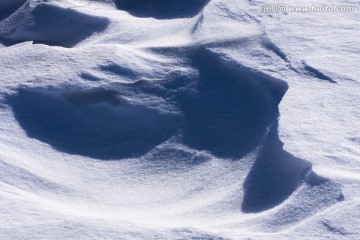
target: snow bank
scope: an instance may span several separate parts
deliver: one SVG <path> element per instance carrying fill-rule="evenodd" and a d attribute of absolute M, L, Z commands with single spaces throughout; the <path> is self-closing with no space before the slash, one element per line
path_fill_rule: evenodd
<path fill-rule="evenodd" d="M 225 238 L 284 239 L 291 237 L 310 239 L 316 234 L 333 239 L 359 235 L 347 220 L 345 228 L 340 226 L 338 217 L 346 213 L 355 220 L 359 193 L 354 186 L 357 182 L 357 132 L 351 126 L 360 115 L 354 109 L 359 101 L 344 101 L 359 88 L 354 83 L 340 78 L 313 59 L 305 59 L 287 49 L 305 41 L 299 39 L 287 47 L 286 40 L 273 39 L 274 31 L 268 31 L 266 23 L 281 18 L 258 14 L 259 1 L 162 1 L 158 0 L 120 1 L 97 0 L 93 1 L 61 0 L 57 1 L 6 1 L 1 3 L 0 40 L 3 45 L 0 50 L 0 167 L 4 174 L 0 175 L 0 217 L 0 239 L 21 239 L 25 237 L 60 239 L 156 239 L 221 239 Z M 339 142 L 331 157 L 326 158 L 327 131 L 338 127 L 348 138 L 336 135 Z M 304 123 L 315 132 L 300 131 Z M 333 165 L 344 167 L 334 171 Z M 334 96 L 335 88 L 342 93 Z M 334 115 L 326 115 L 323 109 Z M 343 158 L 346 164 L 339 165 Z"/>

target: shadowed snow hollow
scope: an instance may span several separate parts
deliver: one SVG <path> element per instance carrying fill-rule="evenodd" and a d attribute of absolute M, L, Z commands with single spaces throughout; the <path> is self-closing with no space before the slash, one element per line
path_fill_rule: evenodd
<path fill-rule="evenodd" d="M 20 42 L 29 41 L 55 46 L 71 47 L 95 33 L 105 30 L 109 24 L 109 20 L 104 17 L 98 17 L 85 14 L 69 8 L 66 9 L 61 7 L 49 5 L 49 4 L 42 3 L 35 6 L 27 15 L 23 24 L 16 29 L 8 33 L 3 34 L 3 36 L 0 35 L 0 40 L 6 45 L 12 45 Z"/>
<path fill-rule="evenodd" d="M 140 17 L 151 17 L 155 18 L 162 19 L 183 18 L 192 17 L 200 13 L 202 9 L 210 0 L 198 0 L 194 1 L 190 0 L 115 0 L 116 7 L 120 10 L 126 11 L 135 16 Z"/>
<path fill-rule="evenodd" d="M 26 1 L 27 0 L 2 0 L 0 3 L 0 21 L 8 17 L 12 14 L 23 5 Z"/>
<path fill-rule="evenodd" d="M 33 89 L 31 90 L 20 90 L 18 94 L 9 98 L 9 102 L 12 106 L 16 117 L 23 128 L 27 131 L 28 135 L 50 144 L 60 151 L 101 159 L 114 159 L 140 156 L 164 141 L 176 132 L 176 123 L 171 116 L 162 115 L 155 111 L 132 105 L 121 100 L 114 91 L 106 90 L 76 91 L 67 92 Z"/>
<path fill-rule="evenodd" d="M 183 75 L 168 76 L 159 82 L 141 81 L 130 84 L 119 84 L 116 90 L 100 90 L 58 91 L 33 89 L 31 90 L 21 89 L 17 95 L 13 95 L 8 98 L 8 102 L 12 106 L 15 116 L 28 135 L 46 142 L 63 151 L 103 159 L 112 159 L 139 156 L 174 135 L 180 133 L 183 137 L 183 142 L 187 145 L 198 150 L 206 150 L 220 157 L 239 159 L 254 150 L 262 141 L 271 125 L 278 120 L 278 105 L 287 88 L 286 83 L 249 69 L 237 66 L 233 63 L 228 63 L 209 51 L 202 49 L 189 49 L 185 54 L 198 73 L 189 76 Z M 129 94 L 133 96 L 142 95 L 162 99 L 160 103 L 167 102 L 177 108 L 177 113 L 167 114 L 158 111 L 164 106 L 152 106 L 159 110 L 152 110 L 144 106 L 131 104 L 127 99 Z M 131 71 L 123 69 L 116 74 L 133 76 Z M 108 68 L 100 67 L 103 71 Z"/>

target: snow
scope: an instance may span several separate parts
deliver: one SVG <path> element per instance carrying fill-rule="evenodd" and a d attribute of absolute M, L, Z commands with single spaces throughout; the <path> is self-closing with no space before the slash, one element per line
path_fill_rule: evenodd
<path fill-rule="evenodd" d="M 359 209 L 360 205 L 359 175 L 360 165 L 360 88 L 358 60 L 360 36 L 356 28 L 360 20 L 358 10 L 346 13 L 262 13 L 261 7 L 273 1 L 241 1 L 231 0 L 177 1 L 146 0 L 128 1 L 96 0 L 29 0 L 25 1 L 1 1 L 0 6 L 0 198 L 0 239 L 175 239 L 358 239 L 360 235 Z M 356 6 L 356 1 L 307 1 L 301 5 L 333 4 Z M 299 6 L 295 0 L 285 3 Z"/>

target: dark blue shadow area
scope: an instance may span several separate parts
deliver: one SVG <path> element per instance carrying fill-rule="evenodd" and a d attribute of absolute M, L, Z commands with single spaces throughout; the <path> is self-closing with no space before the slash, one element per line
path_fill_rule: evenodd
<path fill-rule="evenodd" d="M 287 84 L 284 82 L 244 67 L 237 66 L 233 63 L 225 61 L 215 54 L 205 49 L 201 49 L 190 54 L 190 59 L 193 65 L 199 72 L 199 76 L 196 83 L 196 87 L 191 91 L 180 93 L 177 97 L 177 101 L 184 116 L 184 143 L 196 149 L 203 150 L 207 150 L 218 156 L 222 157 L 238 159 L 253 150 L 260 142 L 267 128 L 278 117 L 278 105 L 287 88 Z"/>
<path fill-rule="evenodd" d="M 77 154 L 94 158 L 107 160 L 141 156 L 176 133 L 177 129 L 172 116 L 165 116 L 155 111 L 132 105 L 121 100 L 115 91 L 96 89 L 98 90 L 67 92 L 63 93 L 58 91 L 34 89 L 19 90 L 18 94 L 7 97 L 7 103 L 12 107 L 15 117 L 28 136 L 47 143 L 60 151 L 72 154 Z"/>
<path fill-rule="evenodd" d="M 305 69 L 309 75 L 313 77 L 317 78 L 321 80 L 325 80 L 330 82 L 333 83 L 337 83 L 337 82 L 328 76 L 318 70 L 307 64 L 303 61 L 302 63 L 304 67 L 304 71 Z"/>
<path fill-rule="evenodd" d="M 185 18 L 192 17 L 200 13 L 203 8 L 208 4 L 210 0 L 115 0 L 116 7 L 120 10 L 126 11 L 130 14 L 137 17 L 152 17 L 158 19 L 164 19 Z"/>
<path fill-rule="evenodd" d="M 123 67 L 123 66 L 113 63 L 108 63 L 110 64 L 98 66 L 101 71 L 109 72 L 108 73 L 121 76 L 125 76 L 130 78 L 134 78 L 137 77 L 135 73 L 135 72 L 128 68 Z"/>
<path fill-rule="evenodd" d="M 25 41 L 33 41 L 36 43 L 46 44 L 52 46 L 72 47 L 81 41 L 89 37 L 96 32 L 100 32 L 106 29 L 109 24 L 109 20 L 105 18 L 97 17 L 84 14 L 72 9 L 66 9 L 46 4 L 38 4 L 32 12 L 32 15 L 34 19 L 34 23 L 25 27 L 17 32 L 15 35 L 3 36 L 2 42 L 7 45 L 11 45 Z"/>
<path fill-rule="evenodd" d="M 300 184 L 304 181 L 311 186 L 321 185 L 329 180 L 317 175 L 311 171 L 311 164 L 303 159 L 298 158 L 287 152 L 283 148 L 283 143 L 279 140 L 278 133 L 278 122 L 275 121 L 265 141 L 261 151 L 246 179 L 244 183 L 244 199 L 242 205 L 242 211 L 248 213 L 254 213 L 264 211 L 276 206 L 286 200 Z"/>
<path fill-rule="evenodd" d="M 10 16 L 11 15 L 18 9 L 27 1 L 25 0 L 1 0 L 0 3 L 0 21 Z"/>

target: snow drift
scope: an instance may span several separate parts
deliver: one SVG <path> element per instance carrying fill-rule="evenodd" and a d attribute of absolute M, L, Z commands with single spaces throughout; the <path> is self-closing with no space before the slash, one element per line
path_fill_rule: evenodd
<path fill-rule="evenodd" d="M 28 236 L 57 239 L 157 239 L 239 239 L 246 238 L 267 239 L 277 237 L 286 239 L 292 233 L 302 236 L 301 229 L 314 226 L 326 211 L 347 201 L 341 185 L 330 177 L 315 173 L 310 160 L 287 149 L 282 138 L 289 139 L 281 120 L 283 112 L 278 109 L 293 86 L 300 85 L 298 78 L 334 86 L 334 77 L 319 69 L 310 62 L 297 59 L 275 43 L 264 30 L 263 22 L 252 9 L 254 2 L 222 1 L 162 1 L 158 0 L 120 1 L 88 1 L 60 0 L 56 1 L 6 1 L 0 5 L 0 56 L 0 118 L 3 123 L 0 129 L 0 167 L 4 173 L 0 178 L 0 197 L 4 204 L 0 209 L 2 218 L 0 235 L 1 239 L 21 239 Z M 325 220 L 322 225 L 324 236 L 337 236 L 340 231 Z"/>

